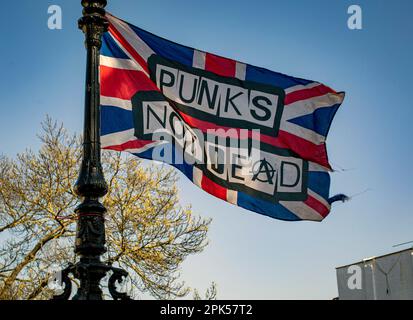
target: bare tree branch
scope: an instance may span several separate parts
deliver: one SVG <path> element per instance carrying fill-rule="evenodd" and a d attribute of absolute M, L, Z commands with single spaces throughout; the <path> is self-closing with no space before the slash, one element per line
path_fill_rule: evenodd
<path fill-rule="evenodd" d="M 62 267 L 69 261 L 75 262 L 73 251 L 75 228 L 75 221 L 69 218 L 73 213 L 78 201 L 72 189 L 72 184 L 77 178 L 81 155 L 81 141 L 77 135 L 69 135 L 61 125 L 47 118 L 42 125 L 43 131 L 39 137 L 43 144 L 38 152 L 27 150 L 13 159 L 0 155 L 0 232 L 5 240 L 0 241 L 0 299 L 47 299 L 53 294 L 47 285 L 50 272 Z M 207 234 L 210 220 L 196 217 L 190 208 L 181 206 L 176 185 L 177 176 L 174 171 L 163 166 L 151 165 L 136 158 L 111 151 L 102 154 L 105 175 L 109 186 L 109 192 L 103 201 L 108 210 L 106 215 L 107 251 L 105 258 L 108 262 L 127 269 L 131 275 L 132 294 L 137 295 L 141 292 L 147 292 L 160 299 L 186 296 L 190 290 L 181 279 L 179 269 L 182 263 L 189 255 L 201 252 L 207 244 Z"/>

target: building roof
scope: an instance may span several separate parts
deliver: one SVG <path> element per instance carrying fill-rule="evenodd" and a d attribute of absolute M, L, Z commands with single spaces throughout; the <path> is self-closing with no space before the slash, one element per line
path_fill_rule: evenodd
<path fill-rule="evenodd" d="M 360 261 L 345 265 L 337 267 L 335 268 L 338 269 L 345 268 L 350 266 L 362 263 L 365 263 L 372 260 L 381 258 L 392 255 L 397 254 L 408 251 L 411 251 L 413 255 L 413 247 L 409 248 L 398 251 L 382 255 L 378 256 L 375 256 L 364 259 Z"/>

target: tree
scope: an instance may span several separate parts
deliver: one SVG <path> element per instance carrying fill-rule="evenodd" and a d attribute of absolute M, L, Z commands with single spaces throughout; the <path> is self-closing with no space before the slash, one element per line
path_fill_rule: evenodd
<path fill-rule="evenodd" d="M 42 146 L 38 152 L 27 150 L 13 159 L 4 156 L 0 158 L 0 299 L 48 299 L 54 293 L 48 286 L 51 270 L 62 268 L 66 262 L 75 262 L 76 258 L 73 253 L 76 216 L 72 213 L 78 202 L 71 185 L 77 178 L 80 160 L 80 138 L 75 135 L 69 135 L 63 127 L 48 118 L 42 123 L 43 131 L 40 137 Z M 210 220 L 195 216 L 190 207 L 184 207 L 180 204 L 176 185 L 177 177 L 174 171 L 163 166 L 145 163 L 135 157 L 130 157 L 109 151 L 102 154 L 104 170 L 109 190 L 103 201 L 108 210 L 106 217 L 107 253 L 103 256 L 107 262 L 125 269 L 129 272 L 131 288 L 134 293 L 147 292 L 156 298 L 172 298 L 186 296 L 190 290 L 180 278 L 179 269 L 185 258 L 192 254 L 201 252 L 207 244 L 207 233 Z"/>
<path fill-rule="evenodd" d="M 212 282 L 210 287 L 206 290 L 205 294 L 204 299 L 200 296 L 199 291 L 195 289 L 193 293 L 193 299 L 196 300 L 216 300 L 217 296 L 217 286 L 215 282 Z"/>

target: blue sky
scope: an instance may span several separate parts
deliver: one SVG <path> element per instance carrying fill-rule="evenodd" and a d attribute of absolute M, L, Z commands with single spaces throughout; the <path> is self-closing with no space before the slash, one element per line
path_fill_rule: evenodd
<path fill-rule="evenodd" d="M 253 1 L 210 1 L 112 0 L 107 7 L 113 14 L 151 32 L 183 44 L 291 75 L 323 82 L 337 90 L 346 91 L 347 96 L 333 123 L 328 140 L 328 147 L 331 163 L 338 171 L 332 175 L 332 193 L 361 194 L 344 204 L 335 204 L 329 217 L 322 223 L 277 221 L 228 204 L 205 193 L 183 177 L 179 183 L 182 203 L 192 203 L 195 212 L 213 219 L 210 234 L 210 244 L 203 253 L 189 258 L 183 265 L 182 275 L 189 285 L 204 290 L 212 280 L 218 282 L 219 298 L 248 299 L 329 299 L 338 295 L 334 267 L 368 257 L 393 251 L 392 245 L 413 239 L 412 172 L 413 152 L 411 147 L 413 107 L 410 97 L 413 69 L 413 44 L 411 40 L 413 29 L 413 2 L 409 0 L 386 1 L 382 0 L 331 1 L 325 0 Z M 0 25 L 3 46 L 1 58 L 0 153 L 12 156 L 26 148 L 37 149 L 40 144 L 36 137 L 46 113 L 63 122 L 69 130 L 80 132 L 82 127 L 85 54 L 82 34 L 77 28 L 76 22 L 81 13 L 80 1 L 56 0 L 21 0 L 18 6 L 9 1 L 1 5 L 4 15 Z M 359 4 L 363 11 L 363 30 L 353 31 L 347 28 L 347 8 L 352 4 Z M 63 30 L 47 29 L 47 8 L 54 3 L 63 9 Z"/>

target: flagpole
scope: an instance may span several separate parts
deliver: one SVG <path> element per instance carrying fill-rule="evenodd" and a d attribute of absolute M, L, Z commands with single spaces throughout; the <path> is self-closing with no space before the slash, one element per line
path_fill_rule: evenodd
<path fill-rule="evenodd" d="M 109 291 L 114 299 L 128 299 L 127 295 L 116 291 L 115 282 L 121 282 L 123 278 L 127 276 L 127 272 L 121 269 L 115 268 L 106 264 L 101 261 L 101 255 L 106 252 L 105 241 L 105 223 L 104 216 L 106 209 L 99 199 L 107 194 L 108 188 L 104 176 L 101 161 L 100 126 L 100 96 L 99 73 L 99 58 L 103 35 L 108 29 L 109 24 L 105 16 L 105 8 L 108 0 L 82 0 L 83 14 L 78 23 L 85 36 L 85 44 L 87 52 L 85 92 L 85 104 L 82 161 L 79 176 L 74 188 L 77 195 L 82 198 L 82 203 L 74 210 L 77 215 L 77 225 L 75 245 L 75 252 L 79 257 L 79 261 L 62 271 L 62 280 L 65 285 L 63 294 L 54 297 L 57 299 L 69 299 L 72 291 L 71 281 L 68 277 L 69 272 L 81 282 L 73 300 L 103 300 L 103 294 L 100 283 L 109 270 L 113 272 L 108 285 Z"/>

